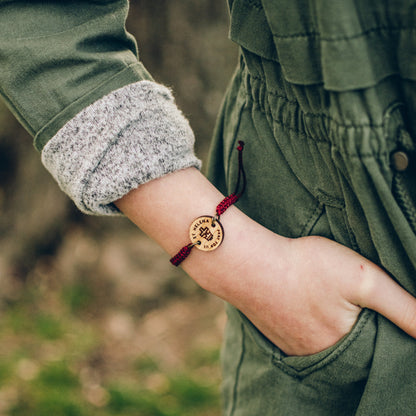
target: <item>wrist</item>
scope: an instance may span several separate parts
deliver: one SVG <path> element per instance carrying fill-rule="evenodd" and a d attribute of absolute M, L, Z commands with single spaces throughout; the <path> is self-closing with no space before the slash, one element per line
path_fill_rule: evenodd
<path fill-rule="evenodd" d="M 180 266 L 203 288 L 238 307 L 239 299 L 247 298 L 252 294 L 258 274 L 257 267 L 259 263 L 267 263 L 270 257 L 275 262 L 277 256 L 281 257 L 282 268 L 285 256 L 280 256 L 287 239 L 273 233 L 251 219 L 233 205 L 221 216 L 221 222 L 224 229 L 224 240 L 219 248 L 209 253 L 194 249 L 191 254 Z M 189 227 L 193 220 L 202 215 L 215 215 L 215 208 L 224 197 L 197 169 L 190 168 L 172 173 L 142 185 L 116 202 L 119 209 L 172 256 L 189 241 Z"/>
<path fill-rule="evenodd" d="M 217 250 L 207 253 L 195 251 L 183 264 L 183 269 L 203 288 L 237 307 L 242 310 L 246 310 L 255 299 L 259 291 L 268 289 L 259 287 L 268 283 L 264 275 L 266 270 L 274 281 L 273 285 L 281 285 L 283 290 L 283 284 L 289 266 L 288 261 L 291 240 L 280 236 L 272 232 L 251 219 L 234 206 L 222 218 L 225 236 L 221 247 Z"/>

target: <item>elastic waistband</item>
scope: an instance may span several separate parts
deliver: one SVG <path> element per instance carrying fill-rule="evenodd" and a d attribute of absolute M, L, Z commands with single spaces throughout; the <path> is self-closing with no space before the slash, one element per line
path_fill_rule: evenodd
<path fill-rule="evenodd" d="M 247 51 L 241 64 L 241 70 L 247 105 L 262 112 L 274 130 L 276 126 L 292 133 L 293 140 L 309 139 L 318 142 L 327 142 L 347 155 L 356 156 L 370 155 L 378 156 L 390 151 L 392 146 L 388 144 L 397 140 L 399 130 L 405 128 L 402 114 L 403 104 L 400 98 L 400 80 L 396 77 L 386 78 L 374 87 L 364 89 L 342 92 L 327 91 L 320 85 L 305 86 L 290 83 L 284 78 L 279 63 L 253 56 Z"/>

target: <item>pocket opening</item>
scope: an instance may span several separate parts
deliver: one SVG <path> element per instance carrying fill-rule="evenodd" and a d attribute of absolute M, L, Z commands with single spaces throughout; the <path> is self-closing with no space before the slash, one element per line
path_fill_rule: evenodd
<path fill-rule="evenodd" d="M 255 327 L 242 313 L 238 311 L 241 320 L 246 330 L 247 335 L 253 340 L 262 354 L 270 355 L 271 363 L 285 373 L 295 378 L 301 379 L 309 375 L 322 369 L 335 361 L 354 344 L 363 332 L 367 324 L 374 318 L 376 314 L 373 310 L 367 309 L 363 309 L 358 317 L 356 322 L 350 332 L 343 337 L 335 344 L 320 352 L 314 354 L 302 356 L 289 356 L 284 353 Z"/>

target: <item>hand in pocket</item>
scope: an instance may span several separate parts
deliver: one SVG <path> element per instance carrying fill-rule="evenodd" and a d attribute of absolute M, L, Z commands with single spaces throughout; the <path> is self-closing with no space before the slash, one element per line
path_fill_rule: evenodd
<path fill-rule="evenodd" d="M 333 241 L 320 237 L 310 237 L 288 240 L 282 245 L 281 240 L 273 245 L 273 235 L 269 234 L 266 241 L 263 237 L 254 249 L 257 255 L 252 255 L 240 271 L 241 290 L 236 292 L 231 302 L 245 314 L 266 337 L 288 355 L 309 355 L 323 350 L 333 345 L 351 330 L 362 308 L 370 308 L 382 314 L 416 339 L 416 300 L 380 268 L 357 253 Z"/>

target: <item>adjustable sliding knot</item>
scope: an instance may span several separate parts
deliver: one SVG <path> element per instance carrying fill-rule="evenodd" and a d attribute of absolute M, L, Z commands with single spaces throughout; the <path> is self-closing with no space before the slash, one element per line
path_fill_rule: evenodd
<path fill-rule="evenodd" d="M 245 142 L 239 141 L 238 152 L 238 161 L 239 165 L 238 176 L 235 191 L 223 199 L 216 207 L 216 217 L 206 216 L 198 217 L 192 222 L 189 233 L 191 242 L 185 246 L 174 256 L 169 260 L 173 265 L 177 266 L 188 257 L 193 247 L 196 246 L 199 250 L 206 251 L 212 251 L 219 247 L 223 240 L 224 236 L 224 230 L 219 220 L 221 215 L 231 206 L 236 203 L 243 193 L 246 185 L 246 177 L 243 164 L 242 154 Z M 243 183 L 240 191 L 239 191 L 241 179 Z"/>

